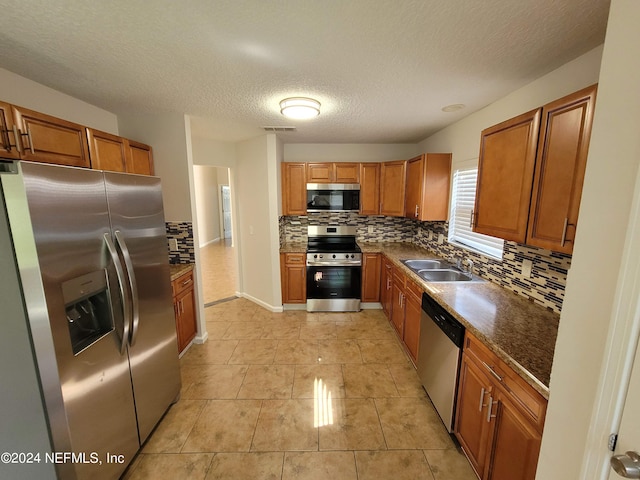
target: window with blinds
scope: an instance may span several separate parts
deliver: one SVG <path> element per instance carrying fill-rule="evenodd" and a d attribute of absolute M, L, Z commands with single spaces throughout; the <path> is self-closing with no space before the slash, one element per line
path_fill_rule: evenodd
<path fill-rule="evenodd" d="M 453 183 L 450 220 L 449 225 L 449 241 L 463 245 L 482 252 L 493 257 L 502 259 L 504 244 L 504 240 L 489 236 L 473 232 L 471 228 L 471 214 L 474 207 L 476 189 L 477 173 L 477 166 L 462 168 L 455 171 L 453 179 Z"/>

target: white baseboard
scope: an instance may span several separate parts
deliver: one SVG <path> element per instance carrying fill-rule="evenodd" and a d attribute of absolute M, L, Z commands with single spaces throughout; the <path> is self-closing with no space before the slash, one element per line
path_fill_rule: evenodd
<path fill-rule="evenodd" d="M 236 296 L 242 297 L 247 299 L 274 313 L 279 313 L 283 311 L 283 306 L 274 306 L 270 305 L 265 302 L 245 293 L 236 292 Z"/>
<path fill-rule="evenodd" d="M 203 244 L 201 244 L 200 243 L 199 248 L 202 248 L 210 244 L 221 240 L 221 237 L 217 237 L 217 238 L 211 240 Z"/>

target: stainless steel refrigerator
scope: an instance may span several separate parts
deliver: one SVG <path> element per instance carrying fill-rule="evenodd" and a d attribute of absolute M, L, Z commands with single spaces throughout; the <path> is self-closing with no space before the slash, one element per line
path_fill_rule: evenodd
<path fill-rule="evenodd" d="M 0 467 L 0 478 L 112 479 L 120 476 L 164 413 L 179 395 L 180 377 L 160 180 L 150 177 L 23 162 L 0 162 L 0 317 L 0 452 L 4 452 Z"/>

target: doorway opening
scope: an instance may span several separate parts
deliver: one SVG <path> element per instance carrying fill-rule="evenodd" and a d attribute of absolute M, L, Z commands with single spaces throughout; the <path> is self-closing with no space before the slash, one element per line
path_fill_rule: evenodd
<path fill-rule="evenodd" d="M 222 301 L 236 298 L 238 273 L 237 256 L 232 230 L 232 186 L 230 180 L 230 169 L 225 167 L 194 166 L 194 173 L 200 256 L 202 280 L 203 303 L 205 308 Z"/>

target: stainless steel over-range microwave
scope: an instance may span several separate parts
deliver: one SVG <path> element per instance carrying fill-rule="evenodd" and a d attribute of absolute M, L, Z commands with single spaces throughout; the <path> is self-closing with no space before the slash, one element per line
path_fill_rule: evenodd
<path fill-rule="evenodd" d="M 360 184 L 313 184 L 309 183 L 307 186 L 307 212 L 342 211 L 359 211 L 360 205 Z"/>

